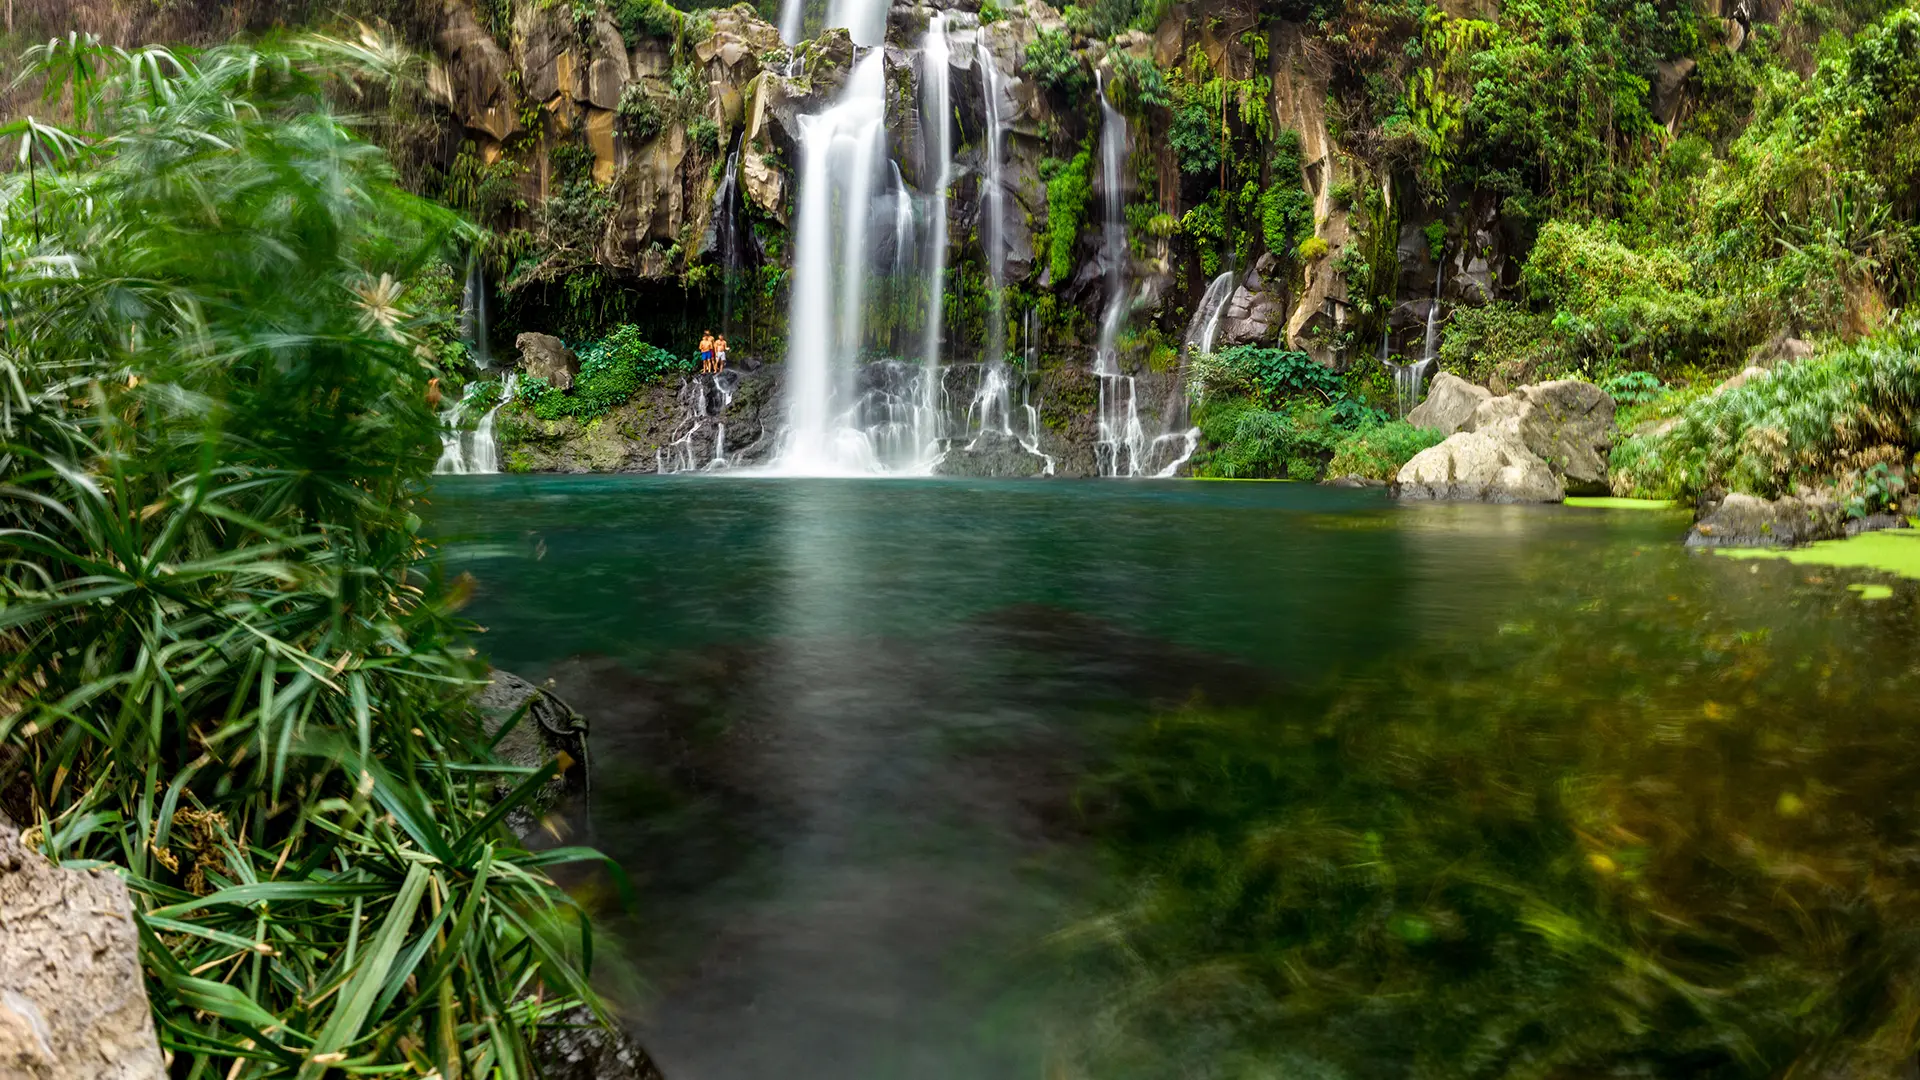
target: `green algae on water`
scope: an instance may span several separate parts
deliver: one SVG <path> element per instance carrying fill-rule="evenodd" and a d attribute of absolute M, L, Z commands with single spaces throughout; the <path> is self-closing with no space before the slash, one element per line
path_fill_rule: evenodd
<path fill-rule="evenodd" d="M 1563 504 L 1570 507 L 1604 509 L 1647 511 L 1668 511 L 1680 509 L 1680 505 L 1670 500 L 1641 499 L 1618 497 L 1568 497 L 1563 500 Z"/>
<path fill-rule="evenodd" d="M 1920 581 L 1920 530 L 1906 529 L 1870 532 L 1844 539 L 1816 542 L 1806 547 L 1786 550 L 1730 548 L 1716 549 L 1717 554 L 1732 558 L 1778 558 L 1797 564 L 1876 570 Z"/>

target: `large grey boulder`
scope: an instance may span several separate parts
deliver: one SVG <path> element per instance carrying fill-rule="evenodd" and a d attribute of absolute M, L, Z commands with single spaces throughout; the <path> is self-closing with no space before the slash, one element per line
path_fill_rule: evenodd
<path fill-rule="evenodd" d="M 573 352 L 557 337 L 535 332 L 525 332 L 516 337 L 516 346 L 520 353 L 521 366 L 528 374 L 543 379 L 556 390 L 570 390 L 579 371 L 579 361 Z"/>
<path fill-rule="evenodd" d="M 1847 534 L 1846 517 L 1839 505 L 1821 496 L 1784 496 L 1774 501 L 1743 493 L 1732 493 L 1705 509 L 1685 539 L 1688 547 L 1712 548 L 1723 547 L 1796 547 L 1816 540 L 1837 538 Z"/>
<path fill-rule="evenodd" d="M 1438 445 L 1420 452 L 1401 469 L 1396 478 L 1396 489 L 1402 497 L 1412 499 L 1465 500 L 1504 503 L 1558 502 L 1566 495 L 1559 478 L 1510 430 L 1458 432 Z"/>
<path fill-rule="evenodd" d="M 1434 378 L 1423 401 L 1408 413 L 1407 420 L 1415 426 L 1437 430 L 1450 435 L 1468 427 L 1479 405 L 1492 397 L 1491 391 L 1448 372 L 1440 372 Z"/>
<path fill-rule="evenodd" d="M 128 890 L 114 872 L 60 869 L 20 842 L 19 832 L 0 816 L 0 1076 L 20 1080 L 162 1080 L 168 1073 L 159 1048 L 144 985 Z"/>
<path fill-rule="evenodd" d="M 1477 406 L 1468 430 L 1483 431 L 1497 429 L 1511 432 L 1562 481 L 1567 494 L 1606 494 L 1608 490 L 1608 457 L 1611 447 L 1615 408 L 1612 398 L 1593 384 L 1572 380 L 1563 380 L 1522 387 L 1505 397 L 1488 399 Z"/>

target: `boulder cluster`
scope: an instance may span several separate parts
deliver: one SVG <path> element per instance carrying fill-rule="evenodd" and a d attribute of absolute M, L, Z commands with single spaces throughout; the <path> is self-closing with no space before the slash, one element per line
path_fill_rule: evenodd
<path fill-rule="evenodd" d="M 1613 436 L 1615 403 L 1608 394 L 1588 382 L 1562 380 L 1524 386 L 1502 397 L 1447 372 L 1437 376 L 1425 401 L 1409 413 L 1409 422 L 1448 433 L 1447 440 L 1416 455 L 1400 471 L 1395 481 L 1400 494 L 1407 498 L 1472 500 L 1505 503 L 1558 502 L 1568 495 L 1605 494 L 1608 489 L 1607 462 Z"/>

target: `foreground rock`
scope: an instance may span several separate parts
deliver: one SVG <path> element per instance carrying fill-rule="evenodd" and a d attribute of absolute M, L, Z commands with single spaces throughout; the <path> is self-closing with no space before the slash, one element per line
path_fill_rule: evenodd
<path fill-rule="evenodd" d="M 489 684 L 476 699 L 486 733 L 497 738 L 495 749 L 503 763 L 525 768 L 538 768 L 557 758 L 561 764 L 560 772 L 526 805 L 509 814 L 509 823 L 523 838 L 531 832 L 532 822 L 566 795 L 586 792 L 588 784 L 588 722 L 550 691 L 509 672 L 494 669 Z M 503 784 L 502 796 L 512 785 Z"/>
<path fill-rule="evenodd" d="M 1418 425 L 1453 431 L 1445 441 L 1418 454 L 1402 468 L 1395 481 L 1400 494 L 1406 498 L 1470 500 L 1511 503 L 1559 501 L 1569 494 L 1605 494 L 1608 490 L 1607 460 L 1611 445 L 1615 406 L 1611 397 L 1590 383 L 1566 380 L 1530 385 L 1498 398 L 1456 377 L 1444 374 L 1435 380 L 1433 393 L 1408 418 Z"/>
<path fill-rule="evenodd" d="M 130 898 L 124 883 L 112 872 L 59 869 L 21 843 L 17 829 L 0 816 L 0 1076 L 22 1080 L 159 1080 L 168 1074 L 158 1046 L 138 955 L 138 936 L 132 920 Z"/>
<path fill-rule="evenodd" d="M 534 1057 L 538 1063 L 540 1080 L 665 1080 L 644 1049 L 622 1030 L 601 1026 L 588 1008 L 581 1006 L 541 1027 L 534 1046 Z"/>
<path fill-rule="evenodd" d="M 1549 468 L 1510 432 L 1471 432 L 1461 432 L 1415 456 L 1402 468 L 1395 481 L 1400 496 L 1413 499 L 1464 500 L 1504 503 L 1556 502 L 1564 497 L 1564 488 Z"/>

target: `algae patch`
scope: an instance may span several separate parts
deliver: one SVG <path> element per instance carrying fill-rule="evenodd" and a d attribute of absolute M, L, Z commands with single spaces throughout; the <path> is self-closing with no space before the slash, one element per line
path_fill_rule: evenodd
<path fill-rule="evenodd" d="M 1617 497 L 1581 497 L 1576 496 L 1564 498 L 1563 504 L 1570 507 L 1603 509 L 1647 511 L 1667 511 L 1679 509 L 1679 504 L 1669 500 L 1641 499 Z"/>
<path fill-rule="evenodd" d="M 1716 555 L 1732 558 L 1778 558 L 1797 564 L 1880 571 L 1920 581 L 1920 530 L 1904 529 L 1872 532 L 1840 540 L 1819 541 L 1805 547 L 1785 550 L 1716 548 Z M 1870 586 L 1861 592 L 1864 599 L 1880 598 L 1870 590 L 1886 588 L 1882 586 Z"/>

